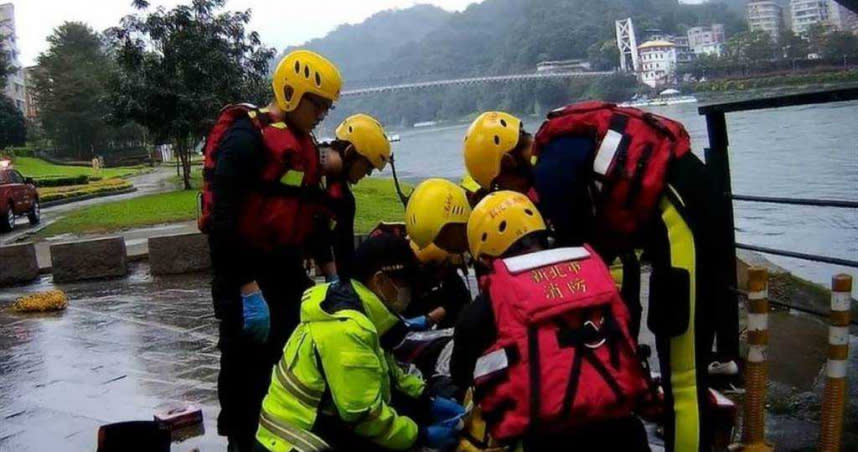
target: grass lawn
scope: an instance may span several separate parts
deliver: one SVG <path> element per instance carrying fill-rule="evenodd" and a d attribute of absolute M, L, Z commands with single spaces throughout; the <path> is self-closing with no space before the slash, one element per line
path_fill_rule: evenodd
<path fill-rule="evenodd" d="M 97 175 L 91 167 L 56 165 L 37 158 L 25 157 L 19 157 L 15 159 L 14 167 L 26 177 L 65 176 L 87 175 L 88 176 L 100 176 L 106 179 L 110 178 L 130 176 L 140 172 L 140 168 L 134 167 L 102 168 Z"/>
<path fill-rule="evenodd" d="M 38 235 L 42 238 L 67 233 L 100 233 L 150 225 L 191 220 L 196 219 L 197 190 L 190 190 L 151 195 L 88 207 L 78 210 L 43 229 Z M 357 205 L 356 232 L 367 232 L 381 221 L 403 221 L 404 209 L 395 193 L 392 179 L 381 179 L 371 178 L 363 181 L 354 189 Z M 404 187 L 405 192 L 409 192 L 412 187 Z"/>

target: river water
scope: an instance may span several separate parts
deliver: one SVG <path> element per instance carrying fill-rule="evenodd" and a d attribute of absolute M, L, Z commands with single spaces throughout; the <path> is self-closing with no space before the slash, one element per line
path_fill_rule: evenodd
<path fill-rule="evenodd" d="M 733 193 L 751 195 L 858 200 L 858 101 L 727 114 Z M 858 210 L 849 209 L 734 202 L 737 242 L 850 259 L 858 260 Z M 441 177 L 457 180 L 463 175 L 461 145 L 467 123 L 430 128 L 410 129 L 399 133 L 401 141 L 394 144 L 398 170 L 403 179 L 415 181 L 430 177 Z M 652 107 L 651 111 L 681 121 L 691 134 L 693 151 L 702 158 L 708 139 L 704 117 L 697 114 L 697 104 L 679 104 L 674 106 Z M 828 286 L 832 275 L 842 271 L 858 276 L 857 269 L 776 256 L 766 256 L 772 261 L 801 277 Z M 525 120 L 529 131 L 533 131 L 539 126 L 540 118 Z M 858 284 L 852 292 L 858 294 Z"/>

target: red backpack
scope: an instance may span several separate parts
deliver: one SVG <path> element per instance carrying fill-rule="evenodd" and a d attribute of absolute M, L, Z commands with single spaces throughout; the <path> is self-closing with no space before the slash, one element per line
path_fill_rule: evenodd
<path fill-rule="evenodd" d="M 534 155 L 538 155 L 547 144 L 556 138 L 564 136 L 578 136 L 591 137 L 595 140 L 597 147 L 593 163 L 594 188 L 597 193 L 596 205 L 598 224 L 610 234 L 624 236 L 634 234 L 650 219 L 666 185 L 667 174 L 671 161 L 690 152 L 690 138 L 684 127 L 679 122 L 635 108 L 617 106 L 613 104 L 599 101 L 589 101 L 571 105 L 552 111 L 535 136 L 534 141 Z"/>
<path fill-rule="evenodd" d="M 224 135 L 235 122 L 242 118 L 249 117 L 256 128 L 260 130 L 269 122 L 267 115 L 259 115 L 257 107 L 251 104 L 244 103 L 240 104 L 228 105 L 222 109 L 216 122 L 207 136 L 204 148 L 203 186 L 198 198 L 198 227 L 203 233 L 208 233 L 211 221 L 211 213 L 214 200 L 211 184 L 213 178 L 218 156 L 219 145 Z"/>
<path fill-rule="evenodd" d="M 519 438 L 523 435 L 579 429 L 590 423 L 629 416 L 646 389 L 646 384 L 635 341 L 629 330 L 630 315 L 617 290 L 608 269 L 591 248 L 585 246 L 548 250 L 494 261 L 492 272 L 483 279 L 483 291 L 490 295 L 498 335 L 496 343 L 477 361 L 474 372 L 476 397 L 493 437 L 499 440 Z"/>

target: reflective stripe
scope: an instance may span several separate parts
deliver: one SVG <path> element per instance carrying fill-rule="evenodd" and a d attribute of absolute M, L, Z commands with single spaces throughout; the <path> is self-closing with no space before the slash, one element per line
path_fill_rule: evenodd
<path fill-rule="evenodd" d="M 304 173 L 300 171 L 292 170 L 288 170 L 280 180 L 281 184 L 292 186 L 299 186 L 302 184 Z"/>
<path fill-rule="evenodd" d="M 503 261 L 510 273 L 516 274 L 525 271 L 558 263 L 585 259 L 590 257 L 589 251 L 582 247 L 564 247 L 532 253 L 504 259 Z"/>
<path fill-rule="evenodd" d="M 474 380 L 477 380 L 483 377 L 505 369 L 508 367 L 508 358 L 504 349 L 500 349 L 480 357 L 476 363 L 473 374 Z"/>
<path fill-rule="evenodd" d="M 760 291 L 754 291 L 748 292 L 747 298 L 750 300 L 757 300 L 768 299 L 768 291 L 766 290 L 762 290 Z"/>
<path fill-rule="evenodd" d="M 849 344 L 849 327 L 829 327 L 829 344 L 834 345 L 845 345 Z"/>
<path fill-rule="evenodd" d="M 603 176 L 606 175 L 616 155 L 623 137 L 623 135 L 614 130 L 609 129 L 606 133 L 598 150 L 593 165 L 593 171 Z"/>
<path fill-rule="evenodd" d="M 260 416 L 260 424 L 274 434 L 292 445 L 301 452 L 322 452 L 330 450 L 330 446 L 323 440 L 310 432 L 296 427 L 291 424 L 277 420 L 275 417 L 263 410 Z"/>
<path fill-rule="evenodd" d="M 279 129 L 286 129 L 288 128 L 286 124 L 283 122 L 277 122 L 269 124 L 269 126 Z"/>
<path fill-rule="evenodd" d="M 831 311 L 849 311 L 851 302 L 851 293 L 847 292 L 832 292 L 831 299 Z"/>
<path fill-rule="evenodd" d="M 316 407 L 320 402 L 322 394 L 302 384 L 292 372 L 286 368 L 282 359 L 275 368 L 275 373 L 282 386 L 286 390 L 300 401 L 311 407 Z"/>
<path fill-rule="evenodd" d="M 748 362 L 759 363 L 765 362 L 767 359 L 767 345 L 749 345 L 747 360 Z"/>
<path fill-rule="evenodd" d="M 828 360 L 826 367 L 826 376 L 830 378 L 845 378 L 847 373 L 847 360 Z"/>
<path fill-rule="evenodd" d="M 748 323 L 748 331 L 760 331 L 768 329 L 768 314 L 757 314 L 747 313 Z"/>

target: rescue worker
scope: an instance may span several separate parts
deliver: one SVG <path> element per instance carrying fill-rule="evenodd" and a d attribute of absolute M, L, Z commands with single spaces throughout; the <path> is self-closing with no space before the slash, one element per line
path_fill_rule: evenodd
<path fill-rule="evenodd" d="M 391 153 L 391 146 L 382 124 L 374 118 L 366 114 L 355 114 L 345 119 L 335 130 L 336 140 L 321 147 L 321 156 L 325 170 L 325 176 L 331 201 L 330 206 L 336 222 L 333 230 L 323 225 L 317 226 L 316 249 L 314 254 L 327 282 L 350 277 L 354 258 L 354 220 L 356 212 L 355 199 L 350 187 L 371 174 L 374 170 L 382 171 L 390 159 Z"/>
<path fill-rule="evenodd" d="M 212 292 L 215 314 L 220 321 L 218 346 L 221 353 L 218 393 L 221 409 L 218 419 L 218 433 L 228 437 L 229 451 L 248 451 L 252 449 L 262 399 L 268 386 L 271 368 L 277 360 L 288 335 L 297 323 L 301 292 L 311 284 L 302 265 L 306 242 L 318 218 L 328 215 L 326 196 L 320 186 L 322 171 L 312 130 L 326 115 L 339 96 L 342 83 L 341 75 L 333 63 L 312 51 L 298 50 L 285 55 L 274 71 L 272 82 L 274 100 L 264 109 L 247 104 L 227 106 L 222 112 L 206 141 L 200 229 L 208 234 L 213 268 Z"/>
<path fill-rule="evenodd" d="M 560 444 L 575 450 L 649 451 L 645 429 L 633 411 L 646 386 L 635 340 L 630 333 L 630 314 L 622 301 L 606 264 L 587 246 L 549 249 L 547 228 L 538 210 L 525 195 L 511 191 L 499 191 L 487 195 L 474 209 L 466 228 L 471 255 L 488 269 L 480 284 L 480 296 L 465 308 L 455 328 L 451 367 L 453 382 L 460 388 L 474 387 L 474 396 L 493 440 L 507 446 L 522 445 L 525 452 L 561 450 Z M 476 450 L 464 443 L 459 450 Z"/>
<path fill-rule="evenodd" d="M 425 393 L 425 383 L 419 376 L 407 373 L 394 361 L 391 351 L 405 336 L 407 329 L 399 315 L 409 306 L 410 282 L 416 270 L 416 262 L 406 239 L 384 234 L 369 238 L 357 248 L 353 279 L 317 285 L 305 292 L 301 306 L 301 322 L 286 343 L 281 360 L 274 368 L 268 393 L 264 400 L 256 436 L 258 450 L 275 452 L 354 451 L 404 450 L 422 447 L 443 449 L 455 443 L 463 408 L 449 399 L 430 399 Z"/>
<path fill-rule="evenodd" d="M 411 324 L 422 324 L 424 329 L 435 326 L 442 329 L 453 327 L 462 307 L 471 301 L 470 292 L 466 283 L 458 270 L 464 268 L 463 256 L 459 254 L 452 254 L 431 243 L 422 249 L 412 240 L 410 244 L 420 264 L 419 276 L 415 282 L 415 300 L 404 314 Z"/>
<path fill-rule="evenodd" d="M 571 246 L 590 241 L 606 261 L 641 246 L 652 261 L 648 326 L 655 333 L 666 402 L 665 440 L 668 451 L 692 452 L 709 449 L 710 433 L 704 402 L 707 389 L 706 367 L 711 356 L 714 315 L 727 315 L 735 329 L 719 335 L 719 348 L 734 359 L 738 354 L 738 325 L 735 299 L 727 292 L 724 242 L 719 219 L 714 217 L 715 193 L 702 162 L 690 152 L 690 141 L 683 127 L 674 121 L 637 110 L 599 102 L 586 102 L 553 111 L 534 138 L 525 131 L 521 120 L 504 112 L 488 112 L 479 116 L 468 129 L 463 147 L 467 170 L 484 189 L 509 189 L 530 195 L 555 232 L 559 246 Z"/>
<path fill-rule="evenodd" d="M 462 188 L 447 180 L 438 178 L 432 178 L 421 182 L 410 195 L 406 208 L 406 228 L 409 238 L 415 243 L 418 250 L 422 250 L 432 244 L 449 253 L 464 253 L 467 249 L 466 225 L 471 209 L 466 193 Z"/>

